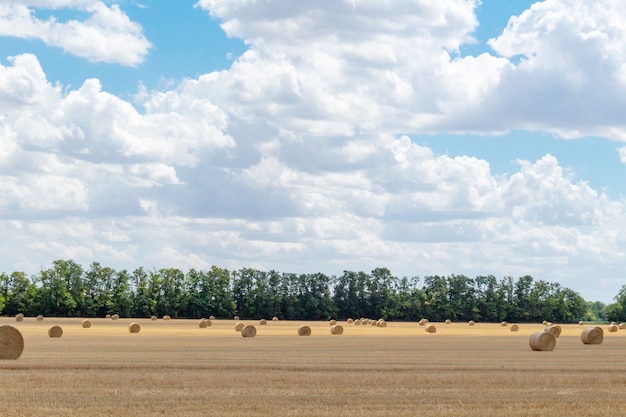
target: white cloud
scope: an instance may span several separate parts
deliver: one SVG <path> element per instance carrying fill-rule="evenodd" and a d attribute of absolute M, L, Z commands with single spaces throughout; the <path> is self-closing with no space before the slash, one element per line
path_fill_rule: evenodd
<path fill-rule="evenodd" d="M 143 34 L 141 25 L 130 20 L 116 3 L 109 7 L 100 1 L 24 1 L 0 1 L 0 36 L 9 36 L 27 39 L 39 39 L 48 45 L 62 48 L 66 52 L 96 62 L 116 63 L 127 66 L 135 66 L 142 62 L 152 46 Z M 35 14 L 36 9 L 51 9 L 56 11 L 64 8 L 86 12 L 89 16 L 83 21 L 74 20 L 60 21 L 56 18 L 50 18 L 46 20 L 38 19 Z"/>

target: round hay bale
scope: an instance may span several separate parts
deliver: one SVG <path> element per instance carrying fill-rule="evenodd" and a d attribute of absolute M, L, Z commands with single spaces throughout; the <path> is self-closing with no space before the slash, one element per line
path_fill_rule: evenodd
<path fill-rule="evenodd" d="M 475 326 L 475 321 L 471 320 L 470 320 L 468 324 L 470 325 L 468 326 Z"/>
<path fill-rule="evenodd" d="M 24 348 L 24 340 L 22 334 L 15 328 L 11 326 L 5 325 L 0 327 L 0 360 L 14 360 L 20 357 Z"/>
<path fill-rule="evenodd" d="M 90 328 L 92 324 L 93 323 L 89 320 L 86 319 L 81 322 L 82 329 L 83 328 Z"/>
<path fill-rule="evenodd" d="M 353 324 L 356 326 L 357 326 L 361 325 L 361 321 L 360 319 L 356 319 Z"/>
<path fill-rule="evenodd" d="M 121 317 L 117 314 L 113 314 L 111 317 L 112 320 L 117 320 Z"/>
<path fill-rule="evenodd" d="M 332 326 L 330 330 L 331 330 L 331 334 L 335 335 L 339 335 L 343 334 L 343 327 L 340 325 L 336 324 Z"/>
<path fill-rule="evenodd" d="M 547 326 L 548 324 L 548 322 L 544 320 L 543 323 L 542 321 L 543 326 Z"/>
<path fill-rule="evenodd" d="M 602 328 L 596 326 L 590 327 L 583 330 L 581 334 L 581 340 L 583 344 L 601 344 L 603 340 L 603 332 Z"/>
<path fill-rule="evenodd" d="M 579 324 L 580 325 L 584 325 L 584 322 L 583 321 L 579 321 L 578 325 Z"/>
<path fill-rule="evenodd" d="M 238 321 L 240 320 L 240 318 L 237 314 L 236 316 L 234 316 L 233 320 Z"/>
<path fill-rule="evenodd" d="M 44 316 L 42 315 L 38 315 L 36 318 L 37 321 L 42 321 L 44 320 Z"/>
<path fill-rule="evenodd" d="M 237 322 L 235 326 L 235 330 L 240 333 L 245 326 L 243 323 L 239 322 Z"/>
<path fill-rule="evenodd" d="M 617 323 L 613 321 L 613 322 L 610 323 L 610 325 L 616 326 L 617 324 Z"/>
<path fill-rule="evenodd" d="M 418 323 L 419 326 L 425 326 L 426 324 L 426 323 L 425 319 L 421 319 Z"/>
<path fill-rule="evenodd" d="M 301 325 L 298 329 L 298 335 L 301 336 L 310 336 L 311 334 L 311 329 L 309 326 L 305 325 Z"/>
<path fill-rule="evenodd" d="M 209 318 L 209 320 L 213 320 L 212 321 L 216 319 L 214 315 L 211 315 Z"/>
<path fill-rule="evenodd" d="M 541 332 L 536 332 L 531 335 L 529 340 L 529 344 L 530 348 L 534 351 L 551 351 L 555 349 L 556 343 L 556 338 L 553 333 L 546 331 Z"/>
<path fill-rule="evenodd" d="M 511 332 L 515 332 L 519 331 L 519 326 L 516 324 L 514 324 L 510 326 L 510 330 Z"/>
<path fill-rule="evenodd" d="M 626 329 L 626 323 L 621 323 L 618 325 L 618 329 L 622 330 L 625 329 Z"/>
<path fill-rule="evenodd" d="M 617 332 L 618 330 L 618 326 L 614 325 L 609 325 L 608 330 L 609 332 L 614 333 L 612 332 Z"/>
<path fill-rule="evenodd" d="M 558 338 L 560 335 L 562 331 L 562 328 L 558 325 L 549 325 L 543 330 L 546 332 L 552 333 L 555 337 L 556 338 Z"/>
<path fill-rule="evenodd" d="M 445 322 L 446 326 L 447 325 L 451 324 L 451 320 L 450 319 L 446 319 Z"/>
<path fill-rule="evenodd" d="M 376 322 L 377 327 L 387 327 L 387 322 L 385 320 L 381 319 Z"/>
<path fill-rule="evenodd" d="M 106 314 L 105 317 L 107 319 L 111 319 L 112 318 L 111 314 Z"/>
<path fill-rule="evenodd" d="M 276 322 L 279 321 L 279 318 L 275 316 L 272 318 L 272 321 Z"/>
<path fill-rule="evenodd" d="M 501 324 L 502 327 L 508 327 L 508 323 L 506 321 L 502 321 Z"/>
<path fill-rule="evenodd" d="M 207 320 L 206 319 L 202 319 L 199 323 L 199 328 L 206 328 L 208 327 L 207 322 Z"/>
<path fill-rule="evenodd" d="M 432 334 L 436 333 L 436 327 L 434 325 L 430 324 L 428 325 L 427 325 L 425 329 L 426 333 L 430 333 Z"/>
<path fill-rule="evenodd" d="M 370 326 L 377 326 L 377 321 L 372 319 L 372 320 L 369 321 Z"/>
<path fill-rule="evenodd" d="M 129 332 L 132 333 L 139 333 L 141 328 L 139 324 L 134 322 L 129 324 Z"/>
<path fill-rule="evenodd" d="M 23 313 L 19 313 L 15 315 L 15 320 L 18 322 L 22 322 L 24 319 L 24 315 Z"/>
<path fill-rule="evenodd" d="M 245 325 L 241 330 L 241 335 L 244 337 L 255 337 L 257 332 L 256 327 L 252 325 Z"/>
<path fill-rule="evenodd" d="M 171 320 L 171 316 L 167 315 L 164 315 L 163 318 L 163 320 L 167 321 Z"/>
<path fill-rule="evenodd" d="M 206 318 L 205 323 L 207 327 L 211 327 L 213 325 L 213 321 L 209 319 L 207 319 Z"/>
<path fill-rule="evenodd" d="M 267 320 L 265 319 L 261 319 L 259 323 L 262 327 L 262 325 L 267 325 Z"/>
<path fill-rule="evenodd" d="M 329 321 L 329 325 L 332 326 L 333 326 L 337 324 L 336 320 L 333 319 Z"/>
<path fill-rule="evenodd" d="M 156 315 L 152 315 L 150 319 L 152 320 L 150 321 L 157 321 L 157 319 L 158 319 Z"/>
<path fill-rule="evenodd" d="M 354 320 L 352 318 L 348 318 L 347 321 L 348 324 L 353 324 Z"/>
<path fill-rule="evenodd" d="M 63 333 L 63 329 L 60 326 L 56 325 L 54 326 L 53 326 L 48 329 L 48 333 L 49 337 L 54 338 L 59 338 L 61 337 Z"/>

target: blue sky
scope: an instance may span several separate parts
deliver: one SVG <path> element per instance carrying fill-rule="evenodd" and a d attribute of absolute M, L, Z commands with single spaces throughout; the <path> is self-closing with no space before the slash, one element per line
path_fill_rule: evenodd
<path fill-rule="evenodd" d="M 625 13 L 617 0 L 589 3 L 582 0 L 508 1 L 443 0 L 434 4 L 405 0 L 376 4 L 365 1 L 310 2 L 229 0 L 171 1 L 30 0 L 0 1 L 0 222 L 9 249 L 0 258 L 5 271 L 22 270 L 32 273 L 56 259 L 69 258 L 86 265 L 94 261 L 117 268 L 153 267 L 206 268 L 213 266 L 338 274 L 345 269 L 368 271 L 384 265 L 397 275 L 453 274 L 511 276 L 529 275 L 575 289 L 588 300 L 610 302 L 626 281 L 624 186 L 626 126 L 623 120 L 626 92 L 625 30 L 614 22 Z"/>

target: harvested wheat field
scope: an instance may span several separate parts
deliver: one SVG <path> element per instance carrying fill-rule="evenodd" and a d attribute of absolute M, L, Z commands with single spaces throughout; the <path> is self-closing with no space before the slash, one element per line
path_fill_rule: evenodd
<path fill-rule="evenodd" d="M 330 334 L 328 322 L 269 321 L 257 329 L 256 337 L 243 337 L 233 329 L 233 320 L 215 320 L 212 327 L 200 328 L 197 320 L 91 319 L 93 326 L 84 330 L 81 319 L 46 318 L 44 323 L 28 316 L 20 323 L 11 318 L 0 318 L 0 325 L 12 325 L 23 334 L 24 350 L 18 360 L 0 360 L 0 390 L 3 400 L 3 415 L 10 416 L 185 416 L 406 416 L 410 415 L 447 416 L 602 416 L 623 414 L 623 393 L 626 388 L 626 332 L 605 333 L 602 344 L 582 344 L 581 333 L 587 326 L 564 325 L 553 352 L 532 351 L 529 345 L 530 334 L 545 330 L 543 324 L 520 324 L 516 333 L 498 323 L 469 326 L 465 323 L 432 323 L 438 328 L 435 334 L 426 333 L 417 323 L 387 323 L 387 327 L 359 326 L 338 320 L 344 331 L 341 337 Z M 52 324 L 63 327 L 63 338 L 49 338 L 47 331 Z M 312 329 L 310 337 L 298 337 L 298 327 L 305 325 Z M 129 334 L 130 323 L 139 323 L 142 332 Z M 257 320 L 240 320 L 245 324 L 258 324 Z"/>

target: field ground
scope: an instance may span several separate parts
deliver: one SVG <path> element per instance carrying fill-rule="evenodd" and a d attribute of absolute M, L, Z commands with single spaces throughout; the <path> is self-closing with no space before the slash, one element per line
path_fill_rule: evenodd
<path fill-rule="evenodd" d="M 602 345 L 583 345 L 579 336 L 585 326 L 565 325 L 553 352 L 533 352 L 527 343 L 531 333 L 543 330 L 542 324 L 520 324 L 518 333 L 496 324 L 436 323 L 437 334 L 428 334 L 415 323 L 388 323 L 387 327 L 356 326 L 342 322 L 344 335 L 331 335 L 328 322 L 271 322 L 261 327 L 257 321 L 242 321 L 257 326 L 257 337 L 245 338 L 235 331 L 233 320 L 218 320 L 209 328 L 198 328 L 199 320 L 151 321 L 147 319 L 92 319 L 92 328 L 81 328 L 81 319 L 25 318 L 22 323 L 2 316 L 0 324 L 18 327 L 26 344 L 20 359 L 0 361 L 1 416 L 104 416 L 111 417 L 150 416 L 409 416 L 616 416 L 625 414 L 626 370 L 626 331 L 609 333 L 606 326 Z M 61 338 L 48 338 L 47 328 L 60 324 L 64 332 Z M 312 336 L 299 337 L 296 329 L 303 323 L 312 327 Z M 140 334 L 130 334 L 127 327 L 132 321 L 141 324 Z"/>

